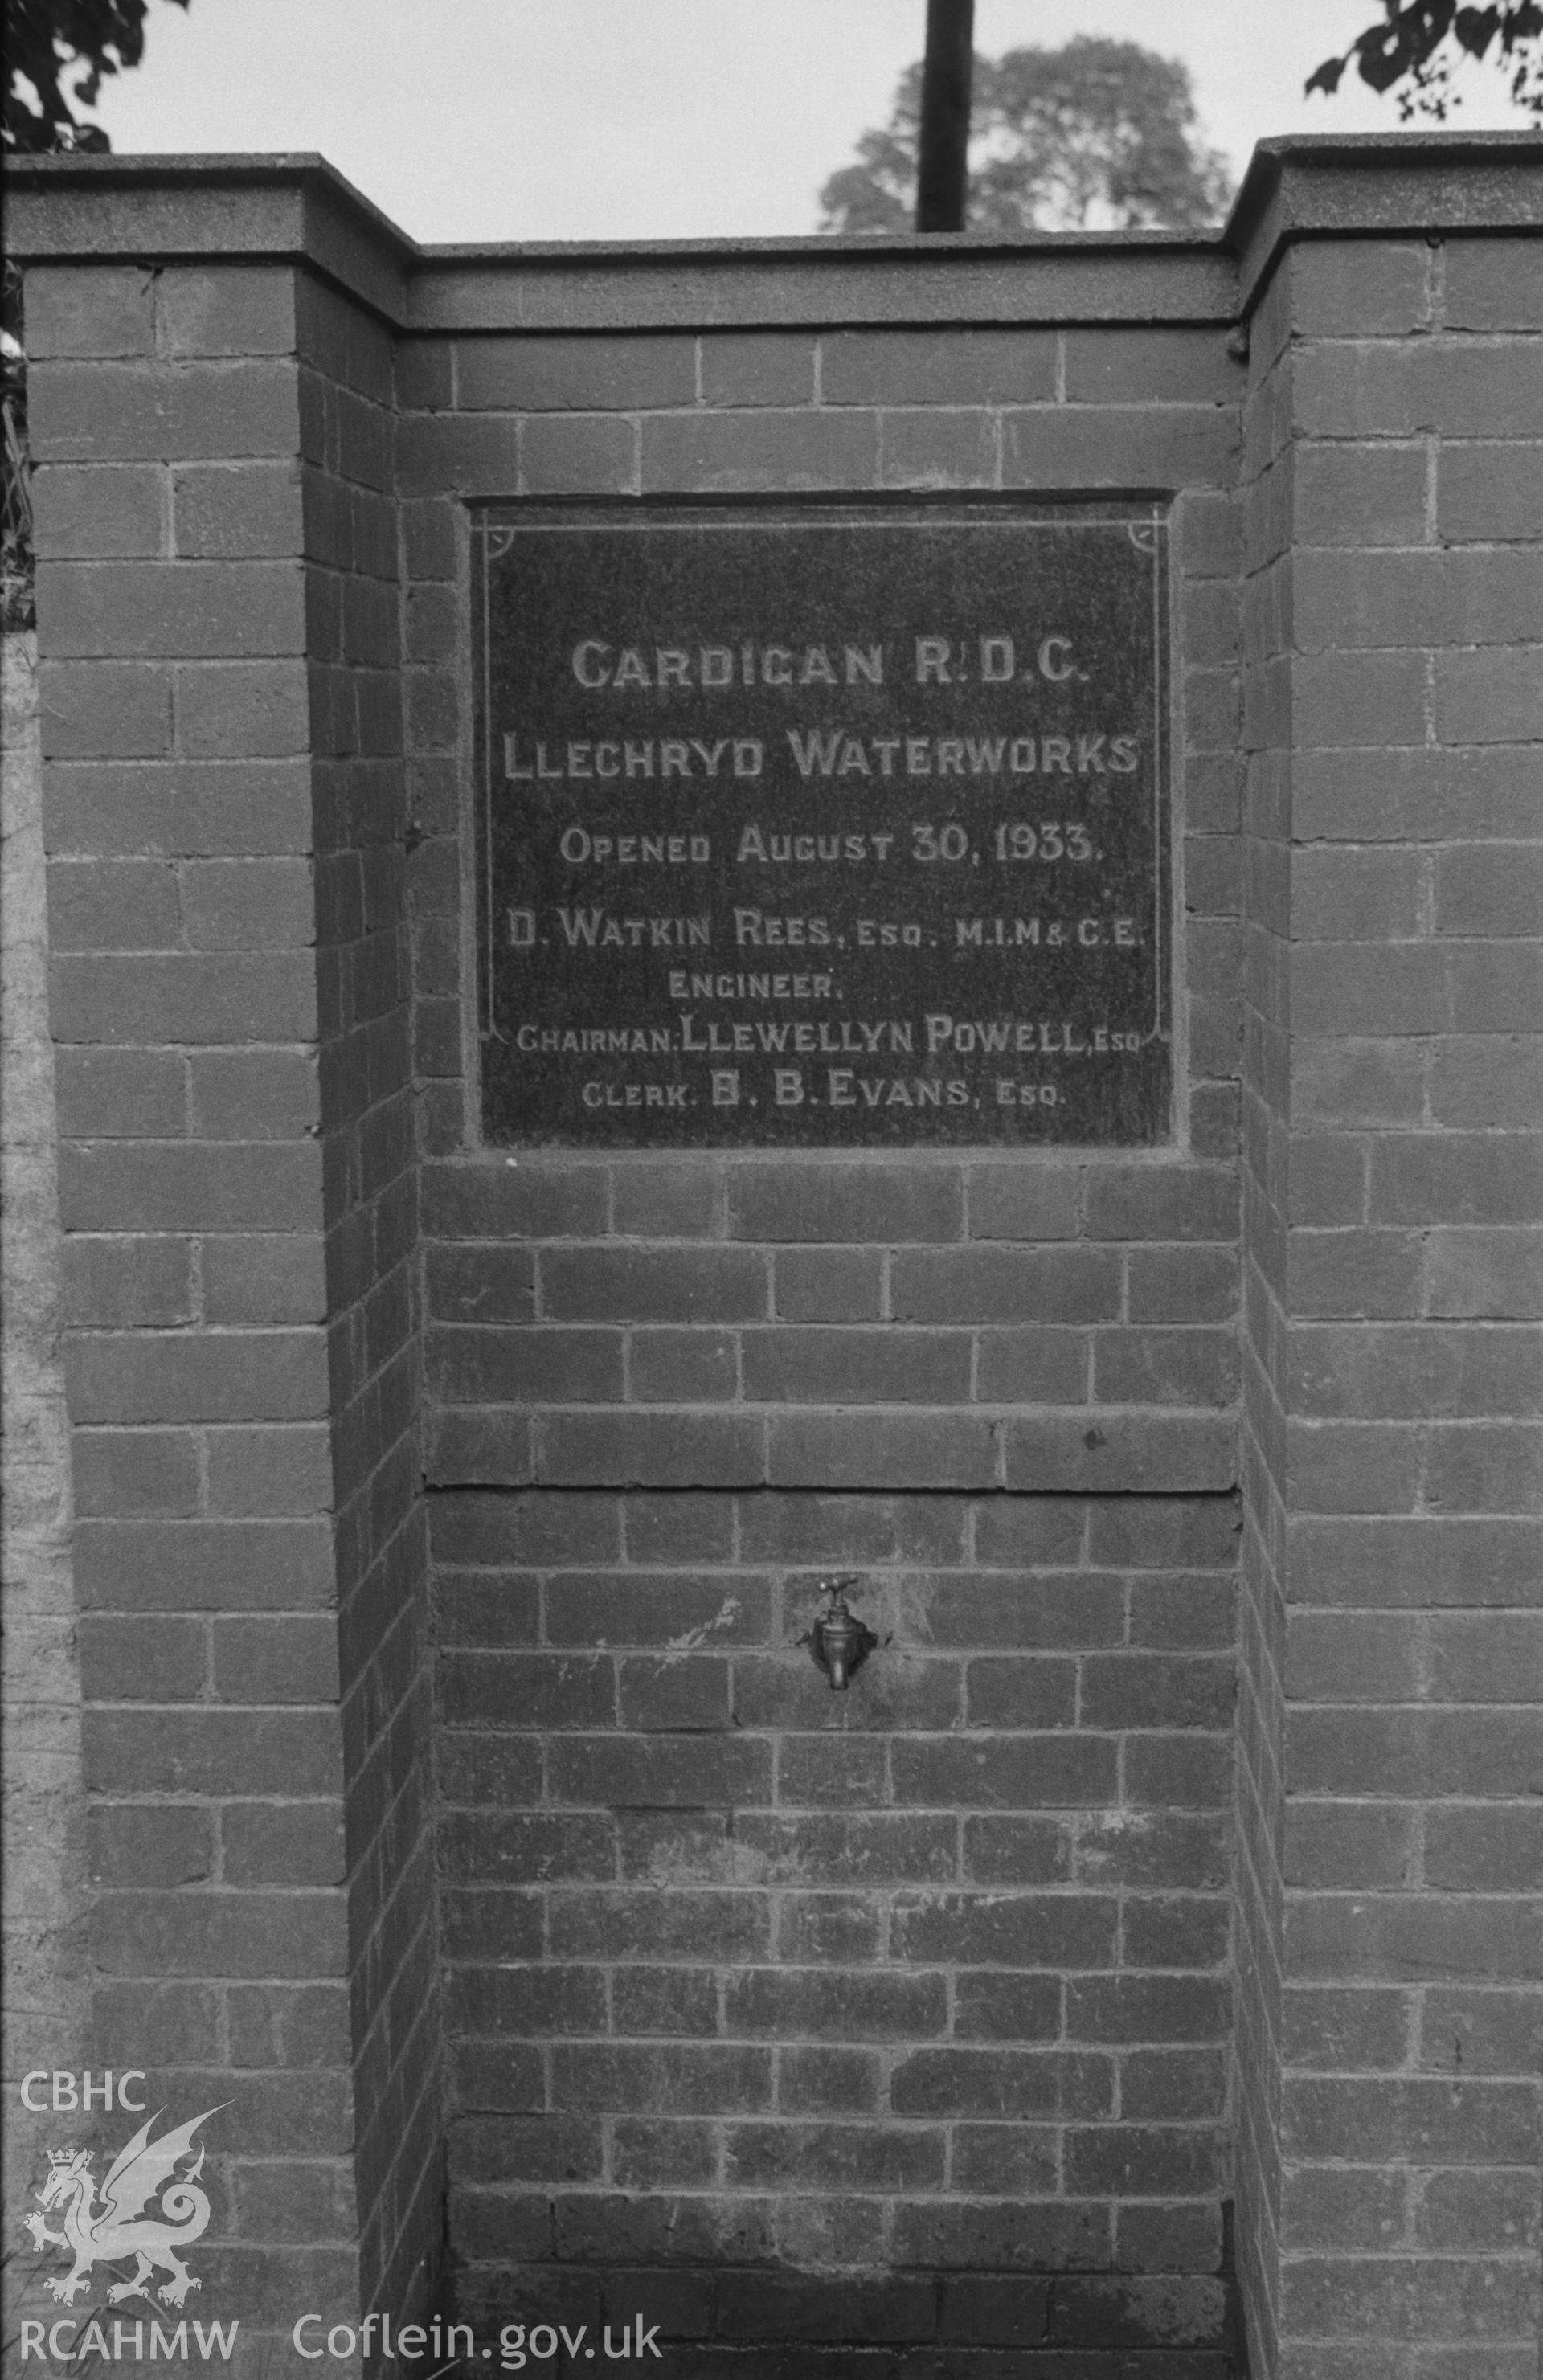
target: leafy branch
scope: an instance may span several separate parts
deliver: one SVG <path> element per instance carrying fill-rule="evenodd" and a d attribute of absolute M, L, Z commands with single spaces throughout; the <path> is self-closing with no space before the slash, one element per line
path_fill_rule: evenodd
<path fill-rule="evenodd" d="M 1325 60 L 1306 80 L 1305 91 L 1333 95 L 1353 62 L 1362 80 L 1379 94 L 1395 91 L 1403 122 L 1423 115 L 1442 121 L 1462 98 L 1452 91 L 1453 70 L 1467 57 L 1483 60 L 1494 50 L 1496 64 L 1507 77 L 1512 100 L 1543 124 L 1543 6 L 1536 0 L 1494 0 L 1483 6 L 1459 5 L 1459 0 L 1384 0 L 1385 19 L 1364 30 L 1342 55 Z"/>

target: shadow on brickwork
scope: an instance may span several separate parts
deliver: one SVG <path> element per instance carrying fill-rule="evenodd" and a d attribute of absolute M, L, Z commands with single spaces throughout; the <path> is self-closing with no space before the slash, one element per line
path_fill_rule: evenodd
<path fill-rule="evenodd" d="M 817 2275 L 762 2267 L 701 2269 L 611 2268 L 601 2275 L 547 2269 L 499 2278 L 497 2298 L 463 2288 L 456 2318 L 471 2325 L 479 2351 L 461 2367 L 468 2374 L 484 2368 L 487 2347 L 495 2364 L 575 2380 L 596 2362 L 639 2362 L 667 2380 L 1249 2380 L 1230 2254 L 1223 2276 L 994 2273 Z"/>

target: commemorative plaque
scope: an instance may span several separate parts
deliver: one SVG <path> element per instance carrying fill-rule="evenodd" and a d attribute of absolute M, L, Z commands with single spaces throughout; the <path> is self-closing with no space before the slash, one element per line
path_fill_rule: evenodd
<path fill-rule="evenodd" d="M 1168 1135 L 1172 1098 L 1165 524 L 1153 505 L 813 504 L 783 507 L 478 508 L 472 519 L 480 1112 L 485 1141 L 509 1146 L 832 1148 L 1157 1142 Z"/>

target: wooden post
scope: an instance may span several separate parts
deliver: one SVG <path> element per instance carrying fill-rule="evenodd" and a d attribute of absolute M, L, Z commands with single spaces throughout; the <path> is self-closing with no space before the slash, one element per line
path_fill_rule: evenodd
<path fill-rule="evenodd" d="M 974 0 L 928 0 L 927 27 L 918 155 L 917 225 L 917 232 L 953 232 L 964 229 L 967 189 L 967 154 L 971 105 Z"/>

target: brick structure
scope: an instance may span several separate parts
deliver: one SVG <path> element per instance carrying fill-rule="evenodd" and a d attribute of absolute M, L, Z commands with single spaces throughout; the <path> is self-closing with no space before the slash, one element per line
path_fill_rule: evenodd
<path fill-rule="evenodd" d="M 286 2370 L 297 2314 L 652 2322 L 677 2372 L 998 2371 L 992 2350 L 1085 2380 L 1227 2370 L 1234 2260 L 1255 2380 L 1522 2380 L 1537 2362 L 1539 1462 L 1538 743 L 1543 742 L 1543 334 L 1536 142 L 1287 143 L 1257 158 L 1226 240 L 419 253 L 314 164 L 67 159 L 6 171 L 27 282 L 86 1756 L 96 1861 L 96 2063 L 148 2066 L 180 2111 L 233 2099 L 206 2289 Z M 1156 494 L 1172 523 L 1180 1087 L 1172 1143 L 1154 1152 L 596 1158 L 480 1150 L 466 1082 L 468 501 L 941 491 Z M 852 1568 L 883 1643 L 848 1696 L 832 1696 L 806 1648 L 817 1576 Z"/>
<path fill-rule="evenodd" d="M 1543 1700 L 1543 1232 L 1540 753 L 1543 732 L 1543 549 L 1535 487 L 1543 460 L 1543 289 L 1537 240 L 1441 236 L 1440 218 L 1384 237 L 1289 242 L 1290 223 L 1323 205 L 1305 160 L 1258 206 L 1243 255 L 1253 310 L 1245 463 L 1247 861 L 1245 910 L 1244 1581 L 1239 1744 L 1239 2230 L 1257 2370 L 1294 2380 L 1427 2380 L 1455 2373 L 1523 2380 L 1537 2358 L 1538 2054 L 1543 2034 L 1539 1700 Z"/>

